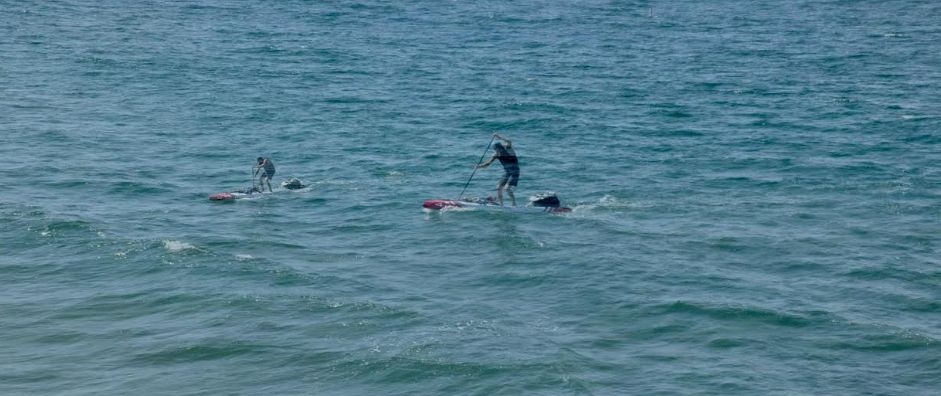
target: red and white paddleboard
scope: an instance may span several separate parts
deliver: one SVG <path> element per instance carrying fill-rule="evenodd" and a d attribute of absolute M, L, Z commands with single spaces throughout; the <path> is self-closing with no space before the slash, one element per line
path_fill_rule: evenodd
<path fill-rule="evenodd" d="M 210 195 L 209 194 L 209 199 L 211 200 L 218 201 L 222 201 L 235 200 L 235 196 L 231 193 L 225 192 L 223 193 L 218 193 Z"/>
<path fill-rule="evenodd" d="M 253 195 L 251 194 L 236 192 L 224 192 L 222 193 L 218 193 L 209 195 L 209 199 L 215 201 L 232 201 L 243 198 L 251 197 Z"/>
<path fill-rule="evenodd" d="M 572 211 L 572 208 L 562 207 L 517 206 L 501 206 L 497 204 L 480 203 L 457 200 L 441 199 L 424 200 L 423 208 L 434 211 L 447 210 L 480 210 L 531 213 L 567 213 Z"/>

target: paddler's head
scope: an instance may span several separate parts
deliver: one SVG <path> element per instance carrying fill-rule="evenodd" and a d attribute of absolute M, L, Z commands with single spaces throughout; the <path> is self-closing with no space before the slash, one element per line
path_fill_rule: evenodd
<path fill-rule="evenodd" d="M 493 148 L 495 152 L 499 155 L 503 156 L 508 154 L 506 148 L 499 142 L 497 142 L 493 144 Z"/>
<path fill-rule="evenodd" d="M 258 157 L 257 159 L 257 163 L 260 164 L 262 164 L 264 162 L 264 158 L 262 157 Z"/>

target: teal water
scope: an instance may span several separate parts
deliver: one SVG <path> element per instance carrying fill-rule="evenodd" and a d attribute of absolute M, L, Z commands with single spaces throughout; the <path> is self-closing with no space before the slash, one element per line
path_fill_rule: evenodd
<path fill-rule="evenodd" d="M 201 1 L 61 1 L 0 3 L 0 380 L 0 394 L 223 394 L 414 395 L 623 394 L 929 395 L 941 388 L 941 261 L 939 257 L 941 110 L 941 6 L 929 1 L 769 1 L 682 3 L 655 1 Z M 519 197 L 555 190 L 574 213 L 559 216 L 472 212 L 423 213 L 422 200 L 457 196 L 494 130 L 512 138 L 522 161 Z M 228 204 L 209 203 L 208 194 L 249 186 L 254 157 L 271 156 L 278 168 L 276 183 L 296 175 L 312 187 Z M 494 167 L 477 172 L 467 190 L 473 195 L 490 195 L 501 173 Z"/>

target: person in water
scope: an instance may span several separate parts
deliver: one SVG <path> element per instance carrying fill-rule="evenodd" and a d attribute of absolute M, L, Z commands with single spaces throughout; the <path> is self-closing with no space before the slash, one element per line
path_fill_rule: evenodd
<path fill-rule="evenodd" d="M 255 169 L 254 175 L 258 175 L 259 171 L 264 170 L 259 181 L 259 186 L 262 193 L 264 190 L 264 186 L 267 185 L 269 192 L 273 192 L 270 182 L 276 171 L 274 166 L 270 159 L 259 157 L 257 159 L 257 165 L 254 167 Z"/>
<path fill-rule="evenodd" d="M 497 197 L 500 205 L 503 206 L 503 191 L 506 190 L 507 194 L 511 199 L 513 206 L 516 206 L 515 196 L 512 190 L 517 186 L 520 173 L 520 170 L 517 157 L 510 140 L 496 133 L 492 136 L 506 143 L 505 145 L 500 142 L 493 143 L 494 155 L 487 161 L 476 166 L 477 169 L 486 168 L 495 161 L 499 160 L 505 171 L 497 186 Z"/>

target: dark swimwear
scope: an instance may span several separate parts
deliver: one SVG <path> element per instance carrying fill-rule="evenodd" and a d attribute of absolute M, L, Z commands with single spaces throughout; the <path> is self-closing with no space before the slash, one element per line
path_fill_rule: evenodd
<path fill-rule="evenodd" d="M 266 159 L 264 165 L 263 164 L 264 170 L 264 171 L 261 176 L 263 178 L 267 178 L 269 181 L 274 175 L 276 170 L 272 162 L 271 161 Z"/>
<path fill-rule="evenodd" d="M 499 160 L 505 171 L 503 178 L 500 181 L 499 185 L 506 185 L 508 181 L 510 186 L 517 187 L 517 185 L 520 173 L 520 169 L 518 163 L 518 159 L 515 153 L 512 149 L 504 149 L 505 151 L 497 155 L 497 159 Z"/>
<path fill-rule="evenodd" d="M 508 181 L 509 186 L 516 187 L 517 185 L 520 174 L 519 172 L 519 168 L 517 167 L 515 172 L 511 172 L 507 171 L 501 179 L 498 185 L 506 185 Z"/>

